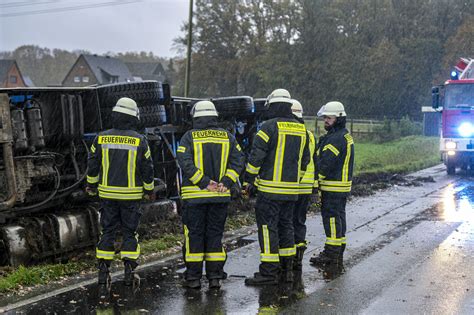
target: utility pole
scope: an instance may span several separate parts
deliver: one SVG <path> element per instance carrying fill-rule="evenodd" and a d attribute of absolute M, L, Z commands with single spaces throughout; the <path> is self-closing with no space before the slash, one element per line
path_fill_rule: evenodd
<path fill-rule="evenodd" d="M 193 15 L 193 0 L 190 0 L 189 7 L 188 31 L 187 44 L 187 56 L 185 74 L 185 76 L 184 97 L 188 97 L 189 93 L 189 86 L 191 69 L 191 65 L 192 43 L 192 37 Z"/>

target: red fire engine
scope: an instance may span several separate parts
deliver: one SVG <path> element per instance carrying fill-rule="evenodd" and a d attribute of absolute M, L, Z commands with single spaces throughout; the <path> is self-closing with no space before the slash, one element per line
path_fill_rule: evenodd
<path fill-rule="evenodd" d="M 447 168 L 447 173 L 451 175 L 455 173 L 457 166 L 465 170 L 469 167 L 474 172 L 474 59 L 461 58 L 451 73 L 451 79 L 446 81 L 443 85 L 432 87 L 432 105 L 434 109 L 442 112 L 442 125 L 440 143 L 440 149 L 443 161 Z"/>

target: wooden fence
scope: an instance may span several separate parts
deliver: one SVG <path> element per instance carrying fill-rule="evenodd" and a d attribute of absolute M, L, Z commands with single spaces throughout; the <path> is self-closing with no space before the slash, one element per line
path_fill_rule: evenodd
<path fill-rule="evenodd" d="M 358 119 L 347 119 L 346 127 L 351 133 L 355 137 L 370 137 L 370 135 L 376 131 L 375 127 L 383 125 L 383 120 Z M 324 121 L 320 118 L 313 116 L 304 117 L 305 123 L 307 128 L 315 132 L 316 135 L 319 136 L 325 133 L 324 126 Z"/>

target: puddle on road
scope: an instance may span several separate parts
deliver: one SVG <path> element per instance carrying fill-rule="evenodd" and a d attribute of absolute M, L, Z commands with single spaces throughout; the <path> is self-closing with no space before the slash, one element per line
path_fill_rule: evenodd
<path fill-rule="evenodd" d="M 470 222 L 474 223 L 474 181 L 464 181 L 460 183 L 451 184 L 446 187 L 442 193 L 442 202 L 430 209 L 429 210 L 430 219 L 453 222 Z"/>

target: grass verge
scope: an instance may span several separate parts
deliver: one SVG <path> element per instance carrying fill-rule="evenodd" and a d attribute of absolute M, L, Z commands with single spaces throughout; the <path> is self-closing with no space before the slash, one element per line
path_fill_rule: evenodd
<path fill-rule="evenodd" d="M 366 142 L 360 143 L 355 142 L 355 176 L 370 173 L 405 173 L 418 170 L 432 166 L 440 163 L 439 146 L 439 138 L 415 136 L 410 136 L 394 141 L 378 144 Z"/>
<path fill-rule="evenodd" d="M 64 264 L 56 264 L 44 265 L 29 267 L 20 266 L 20 267 L 5 275 L 4 277 L 0 278 L 0 293 L 4 293 L 12 290 L 21 289 L 22 287 L 46 284 L 52 281 L 60 280 L 61 278 L 77 274 L 91 267 L 90 262 L 71 262 Z"/>
<path fill-rule="evenodd" d="M 7 267 L 0 271 L 0 295 L 10 292 L 23 290 L 26 287 L 30 287 L 38 285 L 47 284 L 53 281 L 60 281 L 67 277 L 90 272 L 95 270 L 95 254 L 93 250 L 89 250 L 81 255 L 78 261 L 72 261 L 62 264 L 47 264 L 27 267 L 21 266 L 15 269 Z M 143 255 L 147 255 L 162 252 L 171 248 L 181 245 L 182 238 L 182 234 L 165 234 L 157 239 L 145 240 L 140 242 L 141 251 Z"/>

